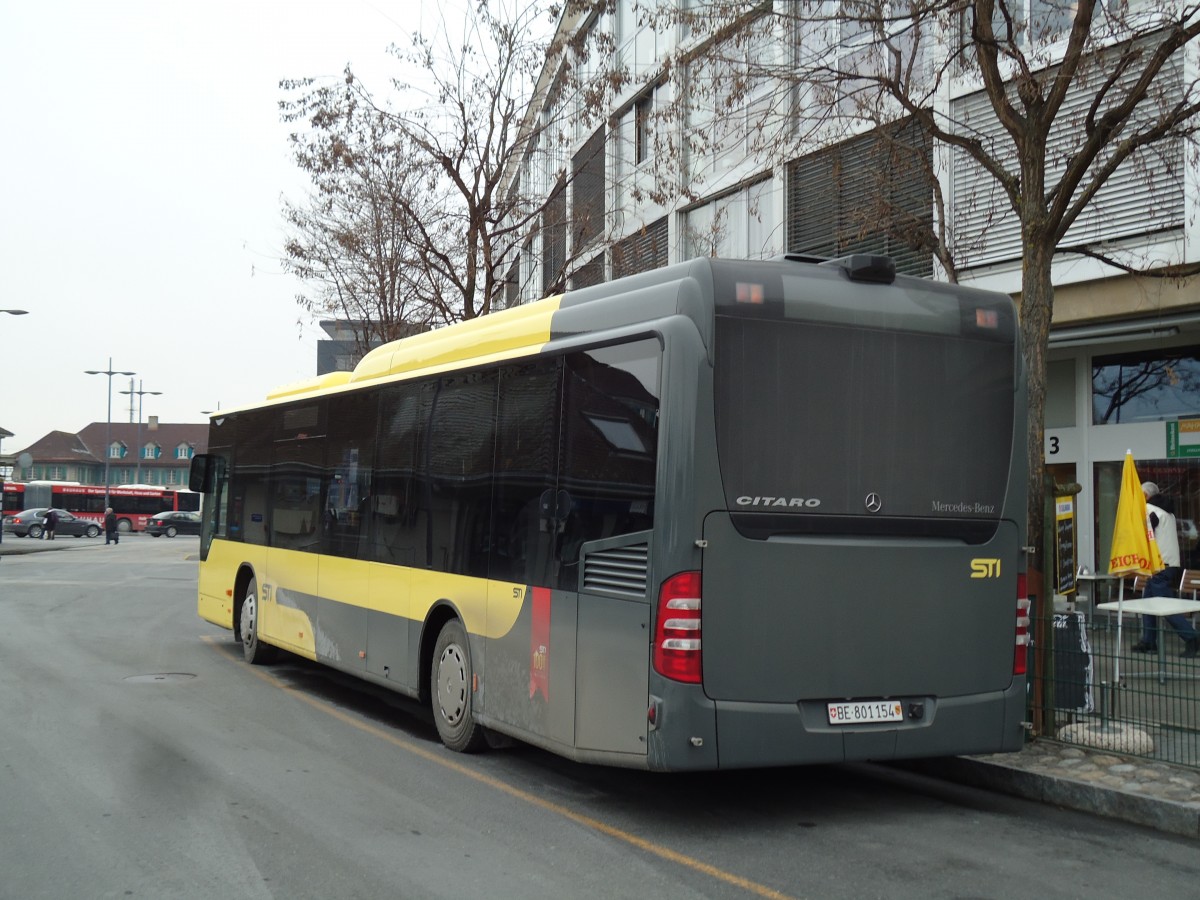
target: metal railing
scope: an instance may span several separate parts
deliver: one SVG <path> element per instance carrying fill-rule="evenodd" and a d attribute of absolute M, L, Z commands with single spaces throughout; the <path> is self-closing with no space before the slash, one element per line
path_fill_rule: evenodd
<path fill-rule="evenodd" d="M 1200 657 L 1182 658 L 1183 642 L 1168 626 L 1158 637 L 1158 652 L 1142 653 L 1132 650 L 1142 637 L 1141 616 L 1125 613 L 1119 628 L 1117 614 L 1101 611 L 1089 614 L 1082 603 L 1044 612 L 1033 630 L 1047 651 L 1030 653 L 1030 710 L 1036 736 L 1200 769 Z"/>

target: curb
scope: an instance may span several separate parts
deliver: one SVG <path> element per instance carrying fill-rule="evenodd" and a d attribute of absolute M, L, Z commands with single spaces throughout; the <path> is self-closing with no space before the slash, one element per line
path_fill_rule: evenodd
<path fill-rule="evenodd" d="M 988 762 L 967 757 L 952 757 L 940 759 L 908 761 L 896 765 L 925 775 L 1074 810 L 1115 819 L 1192 839 L 1200 839 L 1200 806 L 1100 787 L 1092 784 L 1026 771 L 996 762 Z"/>

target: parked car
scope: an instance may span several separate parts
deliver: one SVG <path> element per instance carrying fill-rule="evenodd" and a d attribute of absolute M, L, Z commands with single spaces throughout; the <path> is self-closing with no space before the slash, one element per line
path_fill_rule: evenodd
<path fill-rule="evenodd" d="M 13 534 L 19 537 L 41 538 L 45 530 L 45 521 L 48 508 L 31 508 L 12 515 L 5 518 L 3 528 L 5 534 Z M 78 517 L 62 509 L 55 509 L 57 516 L 56 535 L 96 537 L 101 533 L 101 527 L 96 521 Z"/>
<path fill-rule="evenodd" d="M 186 534 L 199 535 L 201 528 L 201 517 L 199 513 L 186 511 L 166 511 L 154 515 L 147 522 L 145 532 L 153 537 L 158 537 L 164 534 L 172 538 L 179 534 Z"/>

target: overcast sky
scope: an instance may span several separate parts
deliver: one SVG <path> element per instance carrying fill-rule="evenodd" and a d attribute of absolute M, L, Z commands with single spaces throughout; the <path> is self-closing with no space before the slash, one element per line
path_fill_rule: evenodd
<path fill-rule="evenodd" d="M 202 411 L 254 402 L 274 386 L 314 376 L 319 329 L 294 302 L 298 283 L 281 273 L 281 196 L 301 197 L 305 182 L 292 163 L 278 109 L 280 78 L 338 75 L 349 62 L 378 94 L 399 65 L 386 50 L 437 15 L 438 3 L 413 0 L 217 0 L 187 4 L 173 0 L 43 0 L 5 4 L 0 16 L 0 61 L 4 137 L 0 144 L 0 308 L 28 309 L 29 316 L 0 315 L 0 426 L 15 434 L 0 445 L 5 454 L 19 451 L 53 430 L 75 432 L 106 417 L 108 377 L 83 374 L 94 369 L 135 370 L 135 387 L 163 395 L 142 397 L 143 421 L 155 414 L 162 422 L 202 422 Z M 130 421 L 129 377 L 112 378 L 112 421 Z"/>

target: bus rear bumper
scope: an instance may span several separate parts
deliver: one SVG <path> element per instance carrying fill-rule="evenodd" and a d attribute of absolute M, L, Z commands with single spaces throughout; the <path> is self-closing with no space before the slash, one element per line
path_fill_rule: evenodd
<path fill-rule="evenodd" d="M 719 768 L 737 768 L 934 757 L 953 755 L 1018 751 L 1024 743 L 1025 679 L 1016 679 L 1007 691 L 956 697 L 904 698 L 905 706 L 921 704 L 920 717 L 897 723 L 854 725 L 829 725 L 824 702 L 775 704 L 717 701 L 716 710 Z"/>

